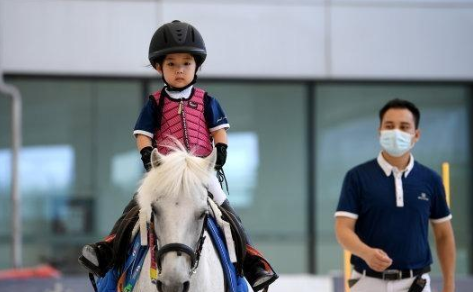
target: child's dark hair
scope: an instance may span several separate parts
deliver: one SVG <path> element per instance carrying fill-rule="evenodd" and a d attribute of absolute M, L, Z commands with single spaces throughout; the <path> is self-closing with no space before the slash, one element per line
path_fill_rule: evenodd
<path fill-rule="evenodd" d="M 150 65 L 154 68 L 156 68 L 157 63 L 158 64 L 162 67 L 164 60 L 166 57 L 166 55 L 155 58 L 155 59 L 152 60 L 152 62 Z M 202 65 L 203 61 L 201 56 L 193 54 L 191 54 L 194 59 L 194 60 L 196 63 L 196 70 L 198 70 L 201 65 Z"/>
<path fill-rule="evenodd" d="M 411 102 L 406 100 L 399 99 L 395 99 L 391 100 L 383 106 L 379 112 L 380 123 L 381 123 L 386 112 L 390 109 L 406 109 L 410 111 L 413 115 L 414 117 L 415 126 L 416 130 L 419 126 L 420 118 L 420 112 L 418 108 Z"/>

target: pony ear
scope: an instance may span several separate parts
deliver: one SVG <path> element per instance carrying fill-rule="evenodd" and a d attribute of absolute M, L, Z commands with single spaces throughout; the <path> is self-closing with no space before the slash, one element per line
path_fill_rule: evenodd
<path fill-rule="evenodd" d="M 161 163 L 162 159 L 161 154 L 156 150 L 158 149 L 154 148 L 151 154 L 151 158 L 150 159 L 152 168 L 154 168 L 158 167 Z"/>
<path fill-rule="evenodd" d="M 217 152 L 216 148 L 214 148 L 210 155 L 205 158 L 206 165 L 209 171 L 212 171 L 214 169 L 217 157 Z"/>

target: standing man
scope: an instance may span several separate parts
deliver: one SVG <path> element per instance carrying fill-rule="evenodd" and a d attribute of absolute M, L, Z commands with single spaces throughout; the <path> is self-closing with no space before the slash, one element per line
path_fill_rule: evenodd
<path fill-rule="evenodd" d="M 344 181 L 338 206 L 335 215 L 336 219 L 335 228 L 337 239 L 344 248 L 352 253 L 351 262 L 354 268 L 349 284 L 352 292 L 408 292 L 431 291 L 429 274 L 432 258 L 428 240 L 428 225 L 431 221 L 433 229 L 444 282 L 443 292 L 455 292 L 455 283 L 454 279 L 456 251 L 451 221 L 452 216 L 446 202 L 444 187 L 440 176 L 432 170 L 414 160 L 411 150 L 420 137 L 419 122 L 421 113 L 414 104 L 405 100 L 394 99 L 388 102 L 379 112 L 380 121 L 379 132 L 380 142 L 382 150 L 377 158 L 355 167 L 347 173 Z"/>

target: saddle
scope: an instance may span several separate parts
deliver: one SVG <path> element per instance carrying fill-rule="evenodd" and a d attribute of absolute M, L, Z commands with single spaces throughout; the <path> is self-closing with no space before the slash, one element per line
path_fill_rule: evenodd
<path fill-rule="evenodd" d="M 240 220 L 232 213 L 226 210 L 221 206 L 217 205 L 209 196 L 208 202 L 213 214 L 213 216 L 219 226 L 224 232 L 225 236 L 225 240 L 229 251 L 230 259 L 235 265 L 236 271 L 239 276 L 243 277 L 243 265 L 246 255 L 246 236 L 241 226 Z"/>
<path fill-rule="evenodd" d="M 113 248 L 114 266 L 119 267 L 123 266 L 126 260 L 127 252 L 133 238 L 135 227 L 138 221 L 140 209 L 138 204 L 128 211 L 126 215 L 120 224 L 117 230 L 115 238 L 113 242 Z"/>
<path fill-rule="evenodd" d="M 229 251 L 230 259 L 235 265 L 238 275 L 243 277 L 243 265 L 246 255 L 246 243 L 245 236 L 240 226 L 239 219 L 234 215 L 218 205 L 209 197 L 209 205 L 211 208 L 213 216 L 222 230 L 224 230 L 226 243 Z M 126 260 L 126 255 L 132 240 L 137 233 L 141 233 L 142 245 L 147 245 L 146 223 L 142 221 L 146 221 L 148 216 L 144 216 L 140 212 L 139 206 L 135 206 L 129 211 L 127 213 L 117 229 L 116 235 L 113 244 L 113 254 L 115 267 L 122 267 Z M 144 234 L 140 231 L 143 230 Z"/>

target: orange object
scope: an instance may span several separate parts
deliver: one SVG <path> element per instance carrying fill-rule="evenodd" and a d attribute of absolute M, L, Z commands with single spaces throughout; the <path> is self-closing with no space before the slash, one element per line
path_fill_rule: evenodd
<path fill-rule="evenodd" d="M 350 278 L 351 272 L 351 265 L 350 261 L 351 257 L 351 253 L 348 251 L 344 250 L 344 282 L 345 292 L 349 292 L 350 290 L 349 286 L 348 285 L 348 279 Z"/>
<path fill-rule="evenodd" d="M 0 280 L 18 279 L 35 278 L 57 278 L 61 276 L 60 271 L 51 266 L 46 264 L 47 265 L 41 265 L 36 267 L 28 268 L 24 268 L 4 270 L 0 270 Z"/>
<path fill-rule="evenodd" d="M 442 165 L 442 177 L 445 190 L 447 203 L 450 208 L 450 169 L 449 164 L 448 162 L 444 162 Z"/>

